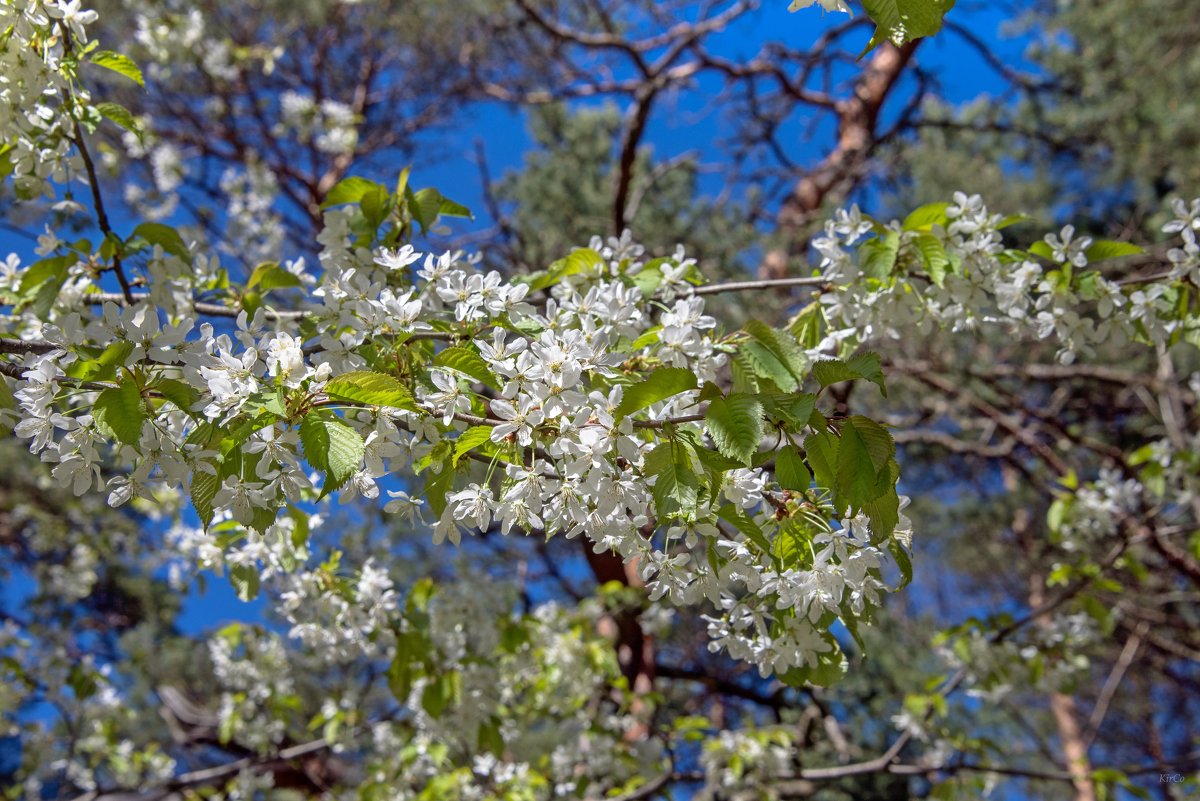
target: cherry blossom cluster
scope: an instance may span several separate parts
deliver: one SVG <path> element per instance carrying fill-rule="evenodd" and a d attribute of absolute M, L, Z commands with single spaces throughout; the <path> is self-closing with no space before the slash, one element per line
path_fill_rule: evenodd
<path fill-rule="evenodd" d="M 829 328 L 825 344 L 876 338 L 900 339 L 906 331 L 945 328 L 958 332 L 990 324 L 1059 343 L 1058 360 L 1068 364 L 1092 354 L 1096 345 L 1132 342 L 1163 343 L 1183 332 L 1186 320 L 1175 306 L 1174 280 L 1196 281 L 1200 263 L 1195 231 L 1200 230 L 1200 200 L 1173 203 L 1176 218 L 1162 230 L 1182 237 L 1182 246 L 1169 251 L 1170 270 L 1145 281 L 1123 281 L 1100 272 L 1091 262 L 1142 252 L 1123 243 L 1098 242 L 1067 225 L 1026 251 L 1014 251 L 1001 231 L 1021 220 L 990 212 L 979 196 L 956 193 L 953 204 L 939 204 L 921 219 L 883 226 L 853 208 L 838 212 L 813 245 L 822 256 L 821 272 L 836 287 L 819 298 Z M 873 243 L 884 243 L 892 259 L 880 261 L 880 248 Z"/>
<path fill-rule="evenodd" d="M 64 43 L 73 39 L 80 44 L 87 43 L 86 28 L 98 18 L 96 12 L 83 9 L 79 0 L 6 0 L 0 3 L 0 157 L 12 167 L 14 185 L 19 196 L 30 197 L 52 194 L 51 186 L 68 182 L 82 168 L 72 140 L 77 119 L 84 114 L 88 97 L 85 91 L 72 85 L 75 65 L 65 58 Z"/>

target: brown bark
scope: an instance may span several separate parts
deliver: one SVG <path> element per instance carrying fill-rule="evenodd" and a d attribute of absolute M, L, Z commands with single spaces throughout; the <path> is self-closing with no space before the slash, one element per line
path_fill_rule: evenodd
<path fill-rule="evenodd" d="M 898 48 L 890 44 L 882 45 L 869 60 L 850 97 L 836 102 L 835 109 L 838 119 L 837 139 L 833 150 L 815 167 L 800 178 L 783 204 L 776 218 L 777 227 L 788 239 L 786 249 L 768 251 L 759 269 L 760 278 L 780 278 L 787 275 L 788 256 L 801 252 L 807 245 L 806 229 L 821 209 L 826 199 L 843 191 L 861 174 L 878 141 L 878 118 L 881 110 L 922 40 L 918 40 Z"/>

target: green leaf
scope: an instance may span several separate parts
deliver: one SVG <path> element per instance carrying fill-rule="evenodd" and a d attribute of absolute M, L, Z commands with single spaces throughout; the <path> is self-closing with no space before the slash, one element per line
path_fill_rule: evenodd
<path fill-rule="evenodd" d="M 260 579 L 257 568 L 252 565 L 237 565 L 232 567 L 229 574 L 231 584 L 235 590 L 237 597 L 244 602 L 250 601 L 257 597 L 259 591 Z"/>
<path fill-rule="evenodd" d="M 884 235 L 865 242 L 860 248 L 860 259 L 863 272 L 867 276 L 880 280 L 884 280 L 893 274 L 897 261 L 900 245 L 900 233 L 889 229 Z"/>
<path fill-rule="evenodd" d="M 479 750 L 488 752 L 500 756 L 504 754 L 505 744 L 501 731 L 500 722 L 494 715 L 479 724 L 477 737 Z"/>
<path fill-rule="evenodd" d="M 587 272 L 602 264 L 604 260 L 595 250 L 588 248 L 576 248 L 567 257 L 555 261 L 544 271 L 528 284 L 532 292 L 557 284 L 564 278 L 574 275 Z M 655 336 L 650 342 L 655 342 L 659 339 Z"/>
<path fill-rule="evenodd" d="M 143 75 L 137 64 L 130 58 L 122 54 L 105 50 L 95 52 L 90 58 L 90 63 L 117 73 L 133 81 L 144 88 L 145 84 Z"/>
<path fill-rule="evenodd" d="M 490 437 L 493 427 L 485 424 L 468 428 L 455 440 L 453 460 L 453 466 L 457 466 L 459 461 L 464 455 L 485 443 L 490 442 Z"/>
<path fill-rule="evenodd" d="M 849 420 L 842 427 L 835 477 L 835 505 L 840 515 L 844 515 L 848 509 L 852 513 L 861 509 L 863 505 L 878 496 L 876 490 L 878 474 L 867 445 L 857 427 Z"/>
<path fill-rule="evenodd" d="M 140 237 L 151 244 L 160 246 L 164 251 L 185 261 L 190 261 L 190 254 L 184 241 L 176 229 L 164 224 L 152 222 L 140 223 L 134 230 L 131 237 Z"/>
<path fill-rule="evenodd" d="M 797 314 L 790 322 L 788 326 L 789 332 L 795 336 L 802 348 L 812 349 L 817 347 L 823 337 L 824 321 L 823 311 L 820 302 L 812 302 Z"/>
<path fill-rule="evenodd" d="M 657 518 L 662 521 L 675 517 L 694 518 L 699 498 L 699 484 L 696 467 L 690 455 L 691 448 L 677 440 L 659 443 L 644 459 L 644 473 L 647 478 L 653 477 L 655 481 L 652 491 L 655 502 Z"/>
<path fill-rule="evenodd" d="M 643 298 L 651 298 L 661 285 L 664 277 L 660 265 L 649 264 L 645 266 L 635 274 L 627 277 L 641 292 Z"/>
<path fill-rule="evenodd" d="M 52 288 L 50 303 L 46 305 L 45 312 L 48 313 L 50 307 L 67 278 L 70 266 L 75 263 L 76 258 L 70 254 L 45 258 L 31 265 L 22 275 L 18 291 L 23 300 L 35 300 L 47 286 Z M 39 311 L 39 316 L 43 316 Z"/>
<path fill-rule="evenodd" d="M 274 289 L 285 288 L 302 287 L 303 283 L 298 276 L 273 262 L 264 262 L 256 266 L 251 274 L 246 285 L 247 290 L 256 289 L 264 293 Z"/>
<path fill-rule="evenodd" d="M 445 197 L 436 188 L 425 188 L 412 193 L 410 206 L 414 217 L 420 225 L 423 233 L 436 223 L 437 219 L 442 216 L 447 216 L 473 219 L 473 215 L 468 208 Z"/>
<path fill-rule="evenodd" d="M 193 506 L 205 529 L 209 527 L 214 516 L 213 499 L 220 486 L 220 482 L 215 472 L 210 473 L 200 469 L 193 469 L 191 481 L 191 498 Z"/>
<path fill-rule="evenodd" d="M 873 541 L 880 542 L 891 539 L 899 520 L 899 498 L 894 485 L 900 471 L 895 460 L 891 460 L 880 474 L 877 483 L 877 489 L 882 485 L 887 487 L 881 495 L 863 504 L 863 511 L 869 518 Z"/>
<path fill-rule="evenodd" d="M 768 418 L 782 423 L 792 429 L 797 429 L 806 425 L 809 421 L 815 406 L 816 396 L 811 393 L 795 393 L 773 394 L 760 395 L 764 405 L 764 409 Z"/>
<path fill-rule="evenodd" d="M 456 670 L 449 670 L 435 677 L 425 685 L 422 694 L 421 703 L 424 710 L 436 719 L 440 717 L 451 705 L 457 703 L 461 696 L 461 674 Z"/>
<path fill-rule="evenodd" d="M 950 268 L 951 261 L 942 243 L 936 236 L 927 233 L 918 235 L 915 239 L 915 243 L 921 255 L 927 273 L 931 281 L 939 287 L 943 286 L 945 277 Z"/>
<path fill-rule="evenodd" d="M 880 356 L 874 352 L 863 352 L 851 357 L 846 364 L 861 377 L 877 385 L 883 397 L 887 398 L 887 391 Z"/>
<path fill-rule="evenodd" d="M 387 196 L 387 190 L 381 185 L 368 179 L 356 176 L 349 176 L 336 183 L 326 195 L 321 205 L 322 209 L 349 203 L 359 203 L 368 193 L 380 190 Z"/>
<path fill-rule="evenodd" d="M 300 435 L 305 457 L 312 467 L 328 475 L 321 495 L 325 495 L 344 484 L 359 468 L 365 451 L 365 444 L 360 434 L 335 416 L 318 413 L 312 413 L 305 417 L 300 426 Z"/>
<path fill-rule="evenodd" d="M 421 660 L 430 646 L 425 637 L 418 631 L 396 632 L 396 648 L 395 655 L 387 670 L 386 675 L 389 688 L 398 702 L 406 703 L 412 688 L 414 674 L 413 663 Z"/>
<path fill-rule="evenodd" d="M 945 202 L 939 202 L 924 205 L 918 208 L 908 215 L 903 222 L 902 226 L 905 231 L 931 231 L 934 226 L 947 226 L 949 221 L 946 211 L 952 204 Z"/>
<path fill-rule="evenodd" d="M 887 396 L 880 358 L 875 352 L 866 352 L 857 355 L 845 362 L 836 359 L 819 362 L 813 365 L 812 373 L 823 389 L 833 384 L 860 379 L 864 379 L 876 384 L 883 395 Z"/>
<path fill-rule="evenodd" d="M 805 439 L 804 447 L 817 484 L 823 488 L 833 489 L 836 484 L 836 469 L 838 462 L 838 454 L 840 447 L 840 440 L 828 431 L 819 431 L 811 434 Z"/>
<path fill-rule="evenodd" d="M 706 429 L 722 455 L 740 462 L 749 467 L 763 437 L 762 404 L 755 395 L 735 394 L 725 398 L 717 398 L 710 403 L 705 417 Z"/>
<path fill-rule="evenodd" d="M 753 385 L 748 384 L 738 387 L 739 378 L 735 371 L 735 388 L 741 391 L 754 391 L 760 380 L 766 380 L 785 393 L 789 393 L 798 389 L 800 383 L 793 372 L 769 349 L 757 341 L 742 343 L 738 354 L 749 368 L 748 372 L 755 380 Z M 741 380 L 746 381 L 744 376 Z"/>
<path fill-rule="evenodd" d="M 621 402 L 617 409 L 617 417 L 626 417 L 656 403 L 683 392 L 696 389 L 698 385 L 697 377 L 693 371 L 683 368 L 668 367 L 659 369 L 650 373 L 640 382 L 625 387 Z"/>
<path fill-rule="evenodd" d="M 1008 227 L 1026 222 L 1032 219 L 1026 214 L 1017 213 L 1019 214 L 1011 214 L 1004 217 L 995 225 L 995 230 L 1001 230 Z"/>
<path fill-rule="evenodd" d="M 809 684 L 821 687 L 828 687 L 839 681 L 845 674 L 848 668 L 847 660 L 831 636 L 824 637 L 832 646 L 831 650 L 818 654 L 816 666 L 806 665 L 792 668 L 777 677 L 786 685 L 799 688 Z"/>
<path fill-rule="evenodd" d="M 804 491 L 810 487 L 812 480 L 812 476 L 800 452 L 794 446 L 786 445 L 776 454 L 775 475 L 781 487 L 791 490 Z"/>
<path fill-rule="evenodd" d="M 125 361 L 134 349 L 134 345 L 126 341 L 111 342 L 96 358 L 77 362 L 69 366 L 65 373 L 70 377 L 89 381 L 114 381 L 116 377 L 116 372 L 119 367 L 124 366 Z"/>
<path fill-rule="evenodd" d="M 137 384 L 131 381 L 125 381 L 115 388 L 106 389 L 98 396 L 93 409 L 93 413 L 97 426 L 109 433 L 119 442 L 136 447 L 140 438 L 143 424 L 146 418 L 145 405 Z"/>
<path fill-rule="evenodd" d="M 1108 240 L 1095 240 L 1084 252 L 1089 262 L 1096 262 L 1110 259 L 1143 254 L 1146 250 L 1131 243 Z"/>
<path fill-rule="evenodd" d="M 807 359 L 793 336 L 788 332 L 774 329 L 758 320 L 750 320 L 742 327 L 761 348 L 766 350 L 787 373 L 791 380 L 786 382 L 788 386 L 775 382 L 785 392 L 794 391 L 801 381 L 807 366 Z M 762 358 L 761 352 L 751 349 L 751 355 L 756 361 Z"/>
<path fill-rule="evenodd" d="M 365 192 L 359 203 L 369 230 L 374 234 L 393 208 L 392 199 L 384 187 L 377 184 L 375 187 Z"/>
<path fill-rule="evenodd" d="M 896 589 L 902 589 L 911 582 L 913 573 L 910 555 L 902 543 L 893 537 L 888 540 L 887 547 L 901 572 L 901 583 Z"/>
<path fill-rule="evenodd" d="M 895 446 L 893 438 L 886 428 L 872 420 L 861 415 L 855 415 L 846 422 L 846 426 L 853 427 L 862 439 L 871 457 L 872 463 L 876 470 L 882 470 L 888 461 L 895 456 Z"/>
<path fill-rule="evenodd" d="M 4 410 L 17 411 L 18 405 L 12 390 L 7 381 L 0 377 L 0 410 Z M 13 424 L 10 417 L 0 417 L 0 436 L 5 436 L 11 433 Z"/>
<path fill-rule="evenodd" d="M 916 39 L 933 35 L 941 30 L 943 18 L 955 5 L 955 0 L 863 0 L 864 9 L 877 26 L 870 40 L 858 58 L 864 56 L 884 41 L 890 41 L 898 47 Z"/>
<path fill-rule="evenodd" d="M 463 374 L 487 386 L 497 390 L 501 388 L 500 380 L 491 372 L 486 361 L 474 351 L 464 346 L 454 346 L 442 350 L 433 358 L 433 365 L 450 369 Z"/>
<path fill-rule="evenodd" d="M 424 496 L 434 514 L 440 518 L 446 507 L 446 497 L 453 486 L 455 471 L 450 464 L 444 466 L 441 470 L 432 472 L 427 476 L 424 488 Z"/>
<path fill-rule="evenodd" d="M 397 379 L 387 374 L 369 371 L 355 371 L 332 378 L 325 386 L 325 393 L 331 400 L 402 409 L 413 411 L 420 411 L 410 391 Z"/>
<path fill-rule="evenodd" d="M 760 549 L 763 553 L 768 554 L 772 553 L 771 543 L 759 525 L 743 510 L 731 504 L 726 504 L 718 512 L 719 517 L 734 525 L 746 538 Z"/>
<path fill-rule="evenodd" d="M 135 134 L 140 142 L 143 138 L 144 131 L 132 113 L 122 105 L 111 102 L 102 102 L 96 104 L 95 108 L 105 117 L 125 129 Z"/>
<path fill-rule="evenodd" d="M 1033 255 L 1043 258 L 1050 261 L 1054 261 L 1053 250 L 1049 244 L 1044 241 L 1040 240 L 1035 242 L 1028 248 L 1028 252 Z"/>

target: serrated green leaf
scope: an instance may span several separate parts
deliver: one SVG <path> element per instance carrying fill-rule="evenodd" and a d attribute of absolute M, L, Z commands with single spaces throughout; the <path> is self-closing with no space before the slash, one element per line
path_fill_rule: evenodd
<path fill-rule="evenodd" d="M 945 276 L 950 270 L 951 261 L 941 241 L 935 236 L 931 234 L 920 234 L 915 239 L 915 243 L 921 255 L 927 275 L 934 284 L 940 287 L 944 285 Z"/>
<path fill-rule="evenodd" d="M 151 244 L 160 246 L 164 251 L 185 261 L 190 261 L 190 254 L 184 241 L 176 229 L 168 225 L 154 222 L 145 222 L 138 225 L 133 232 L 132 237 L 140 237 Z"/>
<path fill-rule="evenodd" d="M 813 433 L 806 437 L 804 445 L 808 463 L 811 467 L 815 480 L 819 486 L 830 489 L 834 489 L 836 484 L 836 475 L 840 445 L 840 440 L 828 431 L 822 430 Z"/>
<path fill-rule="evenodd" d="M 839 515 L 860 510 L 864 504 L 877 497 L 878 471 L 873 463 L 870 452 L 857 427 L 849 420 L 842 427 L 835 475 L 834 500 Z"/>
<path fill-rule="evenodd" d="M 901 572 L 901 583 L 896 589 L 902 589 L 911 582 L 913 573 L 910 555 L 904 545 L 893 537 L 888 540 L 887 549 L 892 556 Z"/>
<path fill-rule="evenodd" d="M 416 411 L 420 411 L 410 391 L 397 379 L 387 374 L 370 371 L 355 371 L 332 378 L 326 385 L 325 393 L 331 400 Z"/>
<path fill-rule="evenodd" d="M 246 285 L 247 290 L 256 289 L 264 293 L 274 289 L 285 288 L 302 287 L 303 283 L 298 276 L 273 262 L 263 262 L 257 266 L 251 274 Z"/>
<path fill-rule="evenodd" d="M 935 226 L 945 226 L 950 222 L 946 211 L 952 204 L 945 202 L 938 202 L 924 205 L 911 212 L 904 220 L 902 226 L 905 231 L 929 231 Z"/>
<path fill-rule="evenodd" d="M 399 703 L 407 703 L 412 687 L 414 675 L 412 664 L 420 658 L 422 649 L 425 645 L 421 636 L 415 632 L 397 632 L 395 654 L 386 673 L 389 688 Z"/>
<path fill-rule="evenodd" d="M 760 395 L 764 405 L 764 410 L 768 418 L 782 423 L 790 428 L 797 429 L 809 423 L 815 405 L 816 397 L 813 393 L 787 393 L 785 394 L 766 394 Z"/>
<path fill-rule="evenodd" d="M 383 186 L 377 184 L 376 187 L 365 192 L 359 203 L 361 209 L 369 231 L 373 234 L 392 210 L 393 206 L 392 198 Z"/>
<path fill-rule="evenodd" d="M 868 276 L 880 280 L 884 280 L 893 274 L 897 261 L 900 245 L 900 233 L 889 229 L 885 234 L 864 243 L 860 248 L 860 260 L 863 273 Z"/>
<path fill-rule="evenodd" d="M 756 341 L 741 344 L 738 354 L 749 368 L 750 376 L 755 379 L 754 387 L 759 386 L 758 381 L 766 380 L 785 393 L 793 392 L 799 387 L 800 383 L 792 372 L 767 347 Z M 735 372 L 735 389 L 737 376 Z"/>
<path fill-rule="evenodd" d="M 626 386 L 623 392 L 622 400 L 617 409 L 617 416 L 626 417 L 663 400 L 698 387 L 696 374 L 689 369 L 669 367 L 659 369 L 650 373 L 638 383 Z"/>
<path fill-rule="evenodd" d="M 834 638 L 827 636 L 823 638 L 831 645 L 831 650 L 818 654 L 816 666 L 806 665 L 792 668 L 779 675 L 779 679 L 789 686 L 799 688 L 809 684 L 820 687 L 829 687 L 841 680 L 848 669 L 848 664 Z"/>
<path fill-rule="evenodd" d="M 630 346 L 631 351 L 637 351 L 649 346 L 656 344 L 660 339 L 661 326 L 653 326 L 638 337 Z"/>
<path fill-rule="evenodd" d="M 749 466 L 763 437 L 763 406 L 755 395 L 735 394 L 725 398 L 717 398 L 711 402 L 705 416 L 706 429 L 721 454 Z"/>
<path fill-rule="evenodd" d="M 15 411 L 18 407 L 13 391 L 6 380 L 0 376 L 0 410 L 6 410 Z M 5 416 L 0 416 L 0 436 L 4 436 L 10 433 L 13 425 L 12 418 Z"/>
<path fill-rule="evenodd" d="M 387 190 L 381 185 L 368 179 L 357 176 L 349 176 L 336 183 L 325 196 L 320 208 L 326 208 L 351 203 L 359 203 L 370 192 L 381 191 L 387 196 Z"/>
<path fill-rule="evenodd" d="M 859 58 L 864 56 L 884 41 L 890 41 L 898 47 L 916 39 L 933 35 L 941 30 L 943 18 L 955 5 L 955 0 L 863 0 L 863 8 L 877 26 Z"/>
<path fill-rule="evenodd" d="M 1029 215 L 1017 213 L 1019 214 L 1011 214 L 1004 217 L 994 226 L 997 231 L 1015 225 L 1026 222 L 1032 219 Z"/>
<path fill-rule="evenodd" d="M 455 440 L 454 445 L 453 465 L 457 466 L 458 462 L 465 454 L 490 441 L 490 437 L 493 427 L 488 425 L 480 425 L 468 428 Z"/>
<path fill-rule="evenodd" d="M 812 373 L 823 389 L 834 384 L 859 379 L 864 379 L 876 384 L 880 389 L 882 394 L 886 397 L 886 387 L 880 358 L 877 353 L 867 352 L 855 356 L 846 361 L 834 359 L 819 362 L 813 365 Z"/>
<path fill-rule="evenodd" d="M 323 496 L 341 486 L 359 469 L 365 450 L 364 440 L 359 433 L 335 416 L 311 412 L 300 424 L 300 435 L 305 457 L 312 467 L 327 474 L 323 489 Z"/>
<path fill-rule="evenodd" d="M 231 583 L 238 598 L 244 602 L 250 601 L 257 597 L 260 585 L 260 578 L 256 566 L 239 564 L 232 567 L 229 574 Z"/>
<path fill-rule="evenodd" d="M 446 497 L 453 486 L 455 472 L 451 464 L 446 464 L 442 469 L 430 472 L 426 479 L 423 492 L 425 500 L 429 503 L 431 510 L 439 519 L 446 508 Z"/>
<path fill-rule="evenodd" d="M 872 420 L 861 415 L 856 415 L 847 420 L 847 425 L 853 426 L 862 439 L 869 452 L 873 465 L 877 471 L 883 469 L 887 462 L 895 456 L 895 446 L 893 437 L 883 426 Z"/>
<path fill-rule="evenodd" d="M 93 359 L 79 361 L 69 366 L 65 373 L 70 377 L 90 381 L 111 381 L 115 380 L 117 369 L 122 366 L 135 347 L 132 343 L 125 341 L 120 341 L 112 343 Z"/>
<path fill-rule="evenodd" d="M 94 52 L 89 59 L 92 64 L 117 73 L 135 82 L 144 89 L 144 77 L 138 65 L 130 58 L 122 54 L 106 50 Z"/>
<path fill-rule="evenodd" d="M 214 516 L 213 500 L 220 485 L 220 481 L 215 473 L 209 473 L 203 470 L 197 469 L 193 471 L 191 482 L 191 499 L 194 508 L 205 529 L 209 527 Z"/>
<path fill-rule="evenodd" d="M 435 188 L 424 188 L 413 193 L 410 197 L 410 210 L 424 232 L 434 225 L 440 216 L 447 216 L 472 218 L 471 212 L 464 206 L 448 199 Z"/>
<path fill-rule="evenodd" d="M 135 134 L 139 141 L 143 138 L 144 132 L 134 115 L 128 109 L 121 105 L 113 102 L 102 102 L 96 104 L 95 108 L 105 117 L 125 129 Z"/>
<path fill-rule="evenodd" d="M 47 283 L 55 285 L 55 295 L 67 278 L 69 268 L 76 260 L 75 256 L 66 255 L 45 258 L 31 265 L 22 275 L 18 290 L 23 299 L 31 299 Z"/>
<path fill-rule="evenodd" d="M 762 529 L 744 510 L 731 504 L 725 504 L 718 512 L 718 516 L 735 526 L 746 538 L 766 554 L 772 553 L 771 543 Z"/>
<path fill-rule="evenodd" d="M 786 445 L 776 454 L 775 475 L 781 487 L 791 490 L 800 491 L 806 490 L 811 486 L 812 476 L 799 451 L 791 445 Z"/>
<path fill-rule="evenodd" d="M 471 349 L 463 346 L 454 346 L 442 350 L 433 358 L 433 365 L 450 369 L 458 372 L 494 389 L 500 389 L 500 381 L 491 371 L 486 361 Z"/>
<path fill-rule="evenodd" d="M 138 386 L 133 381 L 125 381 L 115 388 L 106 389 L 98 396 L 93 409 L 93 414 L 96 424 L 100 429 L 109 433 L 118 441 L 127 445 L 136 446 L 140 439 L 143 424 L 146 418 L 145 404 Z"/>
<path fill-rule="evenodd" d="M 819 302 L 812 302 L 799 312 L 788 324 L 788 331 L 796 338 L 797 342 L 802 348 L 813 349 L 817 347 L 824 336 L 825 321 L 822 306 Z"/>
<path fill-rule="evenodd" d="M 879 542 L 891 539 L 899 520 L 899 499 L 895 486 L 895 481 L 898 474 L 898 467 L 893 459 L 885 468 L 876 486 L 890 484 L 881 495 L 863 504 L 863 511 L 869 518 L 873 542 Z"/>
<path fill-rule="evenodd" d="M 772 328 L 759 320 L 750 320 L 742 328 L 760 345 L 767 350 L 786 371 L 798 386 L 807 367 L 807 359 L 793 336 L 788 332 Z M 795 386 L 779 386 L 785 391 L 793 391 Z"/>
<path fill-rule="evenodd" d="M 1084 251 L 1089 262 L 1096 262 L 1116 258 L 1145 254 L 1145 249 L 1131 243 L 1108 240 L 1096 240 Z"/>
<path fill-rule="evenodd" d="M 699 482 L 695 465 L 691 457 L 691 448 L 677 439 L 658 444 L 645 458 L 644 471 L 645 477 L 656 479 L 652 489 L 658 520 L 663 521 L 676 517 L 689 518 L 694 517 L 699 497 Z"/>
<path fill-rule="evenodd" d="M 754 365 L 743 348 L 734 354 L 730 362 L 733 391 L 754 394 L 759 392 L 759 386 Z"/>
<path fill-rule="evenodd" d="M 461 674 L 455 670 L 449 670 L 437 676 L 427 683 L 422 692 L 421 704 L 423 709 L 431 716 L 437 720 L 447 709 L 458 701 L 461 695 Z"/>
<path fill-rule="evenodd" d="M 1054 261 L 1053 250 L 1049 244 L 1040 240 L 1035 242 L 1028 248 L 1028 252 L 1033 255 L 1043 258 L 1050 261 Z"/>

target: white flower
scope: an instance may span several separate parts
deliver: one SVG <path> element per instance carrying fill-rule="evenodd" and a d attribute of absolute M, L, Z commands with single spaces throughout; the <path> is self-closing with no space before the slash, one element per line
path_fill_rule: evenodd
<path fill-rule="evenodd" d="M 532 443 L 533 431 L 544 421 L 544 415 L 532 398 L 524 397 L 517 405 L 501 400 L 492 401 L 491 405 L 492 413 L 505 422 L 495 425 L 490 435 L 492 441 L 499 443 L 514 433 L 520 446 L 527 447 Z"/>

